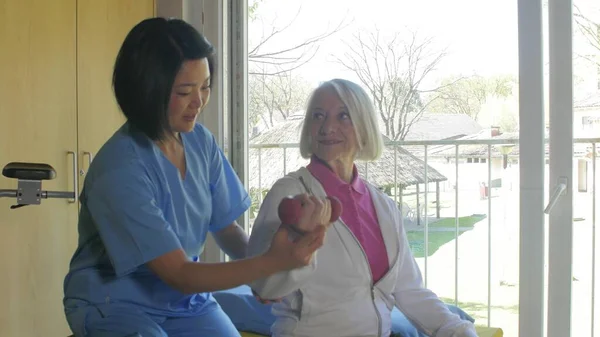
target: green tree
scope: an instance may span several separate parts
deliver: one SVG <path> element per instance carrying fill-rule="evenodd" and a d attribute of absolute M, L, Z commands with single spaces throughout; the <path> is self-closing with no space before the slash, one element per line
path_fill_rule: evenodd
<path fill-rule="evenodd" d="M 248 3 L 248 18 L 251 23 L 257 19 L 257 14 L 260 3 L 261 3 L 265 0 L 250 0 Z"/>
<path fill-rule="evenodd" d="M 464 114 L 468 115 L 477 121 L 483 105 L 489 97 L 494 96 L 500 98 L 506 98 L 512 95 L 517 80 L 512 76 L 508 75 L 488 77 L 476 75 L 468 77 L 457 76 L 455 75 L 442 80 L 442 87 L 437 91 L 438 99 L 430 105 L 428 111 L 435 113 L 445 113 Z"/>

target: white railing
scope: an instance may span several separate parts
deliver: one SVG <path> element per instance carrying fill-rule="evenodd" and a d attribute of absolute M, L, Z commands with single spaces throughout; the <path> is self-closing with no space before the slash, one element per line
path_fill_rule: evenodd
<path fill-rule="evenodd" d="M 420 205 L 417 200 L 417 216 L 425 213 L 423 230 L 424 234 L 423 244 L 425 253 L 422 260 L 425 286 L 428 286 L 429 218 L 429 174 L 431 159 L 443 157 L 454 164 L 454 177 L 447 177 L 449 181 L 453 181 L 454 197 L 454 253 L 455 257 L 454 270 L 454 303 L 458 306 L 459 290 L 459 242 L 460 230 L 459 215 L 460 193 L 461 189 L 460 182 L 461 160 L 475 155 L 461 155 L 461 147 L 477 145 L 485 149 L 485 153 L 476 155 L 487 164 L 487 204 L 487 325 L 490 325 L 492 305 L 492 259 L 493 255 L 492 218 L 493 205 L 492 190 L 493 180 L 492 163 L 494 158 L 502 158 L 502 160 L 518 160 L 518 154 L 509 154 L 501 150 L 519 145 L 518 139 L 460 139 L 458 140 L 412 141 L 396 141 L 386 143 L 386 147 L 411 149 L 412 153 L 424 162 L 424 182 L 419 185 L 424 185 L 424 212 L 421 212 Z M 250 161 L 257 161 L 255 170 L 249 169 L 251 180 L 255 182 L 253 187 L 260 191 L 268 189 L 273 182 L 285 174 L 306 164 L 307 161 L 299 158 L 298 143 L 282 143 L 280 144 L 250 144 Z M 587 146 L 592 167 L 591 184 L 592 213 L 591 217 L 592 235 L 592 276 L 591 299 L 592 333 L 594 329 L 595 305 L 595 295 L 596 261 L 595 256 L 596 248 L 596 165 L 598 148 L 595 144 L 600 143 L 600 138 L 583 138 L 574 140 L 576 147 Z M 398 164 L 397 155 L 398 151 L 394 151 L 394 191 L 398 190 L 399 185 L 396 170 Z M 272 150 L 267 156 L 267 169 L 263 168 L 264 154 L 266 150 Z M 284 162 L 274 172 L 273 161 Z M 369 180 L 369 167 L 367 163 L 364 173 L 365 179 Z M 398 198 L 402 198 L 404 194 L 395 192 L 393 196 L 398 203 Z M 273 149 L 280 149 L 281 157 L 277 154 L 273 154 Z M 262 193 L 258 193 L 258 204 L 262 203 Z M 439 218 L 439 200 L 437 200 L 437 214 Z M 581 154 L 575 153 L 574 160 Z M 259 175 L 253 180 L 253 174 Z M 266 180 L 264 174 L 270 175 Z M 518 240 L 515 249 L 518 249 Z"/>
<path fill-rule="evenodd" d="M 597 156 L 596 145 L 597 141 L 592 143 L 592 184 L 593 188 L 592 199 L 592 262 L 591 295 L 591 335 L 594 336 L 595 334 L 595 328 L 594 324 L 595 320 L 595 295 L 596 273 L 596 259 L 595 261 L 596 253 L 596 199 L 596 176 L 597 170 L 596 166 Z"/>
<path fill-rule="evenodd" d="M 595 325 L 596 315 L 595 308 L 596 304 L 595 300 L 596 280 L 596 210 L 597 206 L 596 199 L 596 192 L 597 182 L 596 178 L 597 170 L 597 160 L 598 150 L 597 145 L 600 141 L 597 137 L 596 139 L 575 139 L 575 144 L 587 144 L 591 145 L 592 178 L 592 203 L 591 201 L 592 209 L 592 236 L 591 267 L 591 278 L 590 301 L 591 312 L 590 313 L 591 319 L 590 336 L 595 337 Z"/>

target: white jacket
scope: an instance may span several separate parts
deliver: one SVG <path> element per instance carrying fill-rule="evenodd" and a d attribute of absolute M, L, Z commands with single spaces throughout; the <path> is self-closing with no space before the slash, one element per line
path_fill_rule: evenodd
<path fill-rule="evenodd" d="M 249 284 L 264 299 L 283 298 L 281 302 L 273 305 L 273 313 L 277 319 L 271 329 L 274 337 L 357 337 L 370 336 L 387 337 L 391 332 L 391 311 L 394 305 L 418 328 L 430 336 L 443 337 L 477 337 L 475 330 L 471 322 L 461 320 L 459 316 L 453 313 L 429 290 L 422 287 L 421 273 L 411 252 L 402 222 L 402 216 L 393 200 L 372 185 L 367 184 L 377 213 L 390 263 L 389 271 L 374 285 L 367 257 L 355 236 L 340 219 L 329 228 L 323 247 L 319 249 L 309 266 L 287 272 L 282 272 Z M 307 192 L 300 181 L 300 176 L 316 196 L 326 196 L 323 187 L 305 167 L 277 181 L 266 196 L 254 225 L 249 244 L 249 255 L 253 256 L 265 252 L 280 224 L 277 212 L 278 205 L 283 197 Z"/>

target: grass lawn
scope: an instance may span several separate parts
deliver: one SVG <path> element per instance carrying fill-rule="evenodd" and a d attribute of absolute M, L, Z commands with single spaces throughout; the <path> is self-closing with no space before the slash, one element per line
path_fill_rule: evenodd
<path fill-rule="evenodd" d="M 473 227 L 475 223 L 476 223 L 486 218 L 486 215 L 482 214 L 474 214 L 470 216 L 459 217 L 459 228 L 464 227 Z M 427 225 L 430 228 L 450 228 L 454 229 L 456 221 L 455 218 L 444 218 Z"/>
<path fill-rule="evenodd" d="M 445 218 L 427 225 L 429 229 L 428 238 L 428 257 L 435 253 L 441 246 L 455 239 L 455 218 Z M 421 258 L 425 256 L 425 235 L 424 230 L 411 230 L 407 232 L 409 244 L 413 253 L 416 258 Z M 459 217 L 459 236 L 466 231 L 473 229 L 474 224 L 484 219 L 487 216 L 479 214 L 475 214 L 470 216 Z"/>

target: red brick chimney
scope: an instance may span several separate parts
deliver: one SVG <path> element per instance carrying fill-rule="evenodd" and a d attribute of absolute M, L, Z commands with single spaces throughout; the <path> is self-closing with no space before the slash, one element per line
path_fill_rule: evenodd
<path fill-rule="evenodd" d="M 491 137 L 496 137 L 500 135 L 501 135 L 500 128 L 499 126 L 491 126 Z"/>

